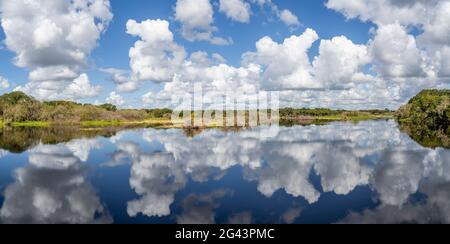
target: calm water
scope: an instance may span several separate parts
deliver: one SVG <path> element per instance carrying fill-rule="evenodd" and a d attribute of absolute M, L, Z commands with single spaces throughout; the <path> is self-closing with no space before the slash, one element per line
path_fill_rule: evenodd
<path fill-rule="evenodd" d="M 321 126 L 305 126 L 283 127 L 275 138 L 260 139 L 261 131 L 267 128 L 239 131 L 208 130 L 188 133 L 182 130 L 135 129 L 110 133 L 100 136 L 77 136 L 72 141 L 68 135 L 64 143 L 58 143 L 57 133 L 44 140 L 39 133 L 29 131 L 25 133 L 11 132 L 15 137 L 26 137 L 11 142 L 12 136 L 2 135 L 0 158 L 0 222 L 7 223 L 234 223 L 450 223 L 450 151 L 445 149 L 426 149 L 399 131 L 394 121 L 370 121 L 357 124 L 337 123 Z"/>

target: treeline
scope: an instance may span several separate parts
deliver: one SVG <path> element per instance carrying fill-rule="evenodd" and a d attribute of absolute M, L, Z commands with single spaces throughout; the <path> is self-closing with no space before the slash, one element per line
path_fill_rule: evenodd
<path fill-rule="evenodd" d="M 317 108 L 313 109 L 307 108 L 296 109 L 292 108 L 284 108 L 280 110 L 280 118 L 298 118 L 303 116 L 308 117 L 316 117 L 335 116 L 346 117 L 344 116 L 351 117 L 366 116 L 377 115 L 392 115 L 394 112 L 387 109 L 383 110 L 360 110 L 356 111 L 344 110 L 335 110 L 324 108 Z"/>
<path fill-rule="evenodd" d="M 59 123 L 77 123 L 85 121 L 139 121 L 154 118 L 170 118 L 172 113 L 171 109 L 119 109 L 115 106 L 111 104 L 96 105 L 75 103 L 76 102 L 62 101 L 41 102 L 21 92 L 14 92 L 0 96 L 0 117 L 4 123 L 35 121 L 45 121 Z"/>
<path fill-rule="evenodd" d="M 12 123 L 31 122 L 40 121 L 51 122 L 56 124 L 61 123 L 65 124 L 70 123 L 77 123 L 89 121 L 144 121 L 150 119 L 170 119 L 173 111 L 169 109 L 119 109 L 115 106 L 111 104 L 96 105 L 88 104 L 83 104 L 67 101 L 59 101 L 41 102 L 22 92 L 14 92 L 0 96 L 0 119 L 7 124 Z M 310 118 L 332 116 L 342 119 L 347 118 L 392 115 L 393 112 L 388 110 L 362 110 L 358 111 L 338 110 L 334 110 L 322 108 L 314 109 L 303 108 L 299 109 L 289 108 L 284 108 L 279 110 L 279 116 L 283 119 L 301 119 L 305 117 Z"/>
<path fill-rule="evenodd" d="M 430 129 L 440 129 L 449 127 L 450 121 L 450 90 L 424 90 L 412 99 L 405 105 L 400 108 L 397 113 L 397 118 L 400 120 L 410 122 L 416 125 L 426 127 Z"/>
<path fill-rule="evenodd" d="M 450 146 L 450 90 L 424 90 L 409 101 L 409 103 L 401 107 L 397 112 L 396 116 L 403 130 L 408 133 L 411 137 L 423 145 L 430 147 L 437 147 L 441 146 L 448 147 Z"/>

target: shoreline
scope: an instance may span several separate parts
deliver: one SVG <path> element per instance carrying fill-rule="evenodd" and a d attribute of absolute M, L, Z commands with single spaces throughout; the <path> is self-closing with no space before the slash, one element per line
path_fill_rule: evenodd
<path fill-rule="evenodd" d="M 196 127 L 201 128 L 220 128 L 219 123 L 211 123 L 210 125 L 196 126 L 186 126 L 183 120 L 173 121 L 170 119 L 156 118 L 139 121 L 93 121 L 71 122 L 32 121 L 5 123 L 1 121 L 0 126 L 2 128 L 8 127 L 11 128 L 24 128 L 28 127 L 30 128 L 59 127 L 70 127 L 93 128 L 118 127 L 137 126 L 148 127 L 152 127 L 164 129 L 177 129 L 192 128 Z M 395 115 L 367 115 L 365 116 L 308 116 L 290 117 L 288 118 L 284 117 L 280 118 L 280 124 L 288 124 L 309 125 L 336 122 L 356 122 L 372 120 L 378 120 L 395 119 Z M 241 126 L 230 126 L 233 127 L 243 127 Z"/>

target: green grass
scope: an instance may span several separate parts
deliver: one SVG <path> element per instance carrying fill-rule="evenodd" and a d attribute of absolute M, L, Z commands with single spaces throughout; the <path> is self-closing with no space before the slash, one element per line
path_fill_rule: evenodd
<path fill-rule="evenodd" d="M 53 125 L 78 126 L 85 127 L 111 127 L 115 126 L 136 125 L 159 126 L 170 128 L 181 128 L 184 126 L 183 121 L 173 121 L 169 119 L 157 118 L 152 119 L 148 119 L 141 121 L 85 121 L 78 123 L 64 123 L 52 122 L 38 121 L 16 122 L 7 124 L 0 120 L 0 128 L 5 126 L 20 127 L 49 127 Z M 380 119 L 391 119 L 395 117 L 392 115 L 357 115 L 353 116 L 336 115 L 332 116 L 325 116 L 305 117 L 311 120 L 311 122 L 321 122 L 344 121 L 358 121 Z M 216 126 L 211 126 L 211 128 L 218 127 Z"/>
<path fill-rule="evenodd" d="M 14 127 L 49 127 L 50 125 L 50 123 L 49 122 L 37 121 L 29 121 L 25 122 L 17 122 L 11 123 L 11 126 Z"/>
<path fill-rule="evenodd" d="M 314 117 L 315 120 L 322 121 L 358 121 L 367 120 L 386 119 L 393 119 L 394 117 L 394 115 L 367 115 L 347 116 L 337 115 L 335 116 L 320 116 Z"/>
<path fill-rule="evenodd" d="M 119 121 L 85 121 L 80 123 L 80 125 L 83 127 L 102 127 L 115 126 L 119 126 L 124 124 L 123 122 Z"/>

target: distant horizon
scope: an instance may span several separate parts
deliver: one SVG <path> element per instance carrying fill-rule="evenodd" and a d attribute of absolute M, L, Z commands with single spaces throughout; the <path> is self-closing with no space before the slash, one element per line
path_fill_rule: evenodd
<path fill-rule="evenodd" d="M 392 110 L 388 108 L 370 109 L 365 108 L 357 109 L 341 109 L 337 108 L 317 107 L 280 107 L 279 110 L 288 109 L 292 109 L 299 110 L 303 109 L 312 110 L 316 110 L 325 109 L 335 111 L 386 111 L 395 112 L 396 110 Z M 108 102 L 98 104 L 86 102 L 81 102 L 66 100 L 41 100 L 34 97 L 21 91 L 11 91 L 13 92 L 4 93 L 0 95 L 0 97 L 17 92 L 23 93 L 27 96 L 31 97 L 43 103 L 62 102 L 69 102 L 82 105 L 91 105 L 95 106 L 110 105 L 117 106 Z M 174 111 L 179 111 L 169 107 L 156 107 L 128 108 L 124 108 L 116 107 L 117 109 L 126 110 L 161 110 L 168 109 Z M 242 110 L 249 111 L 256 110 L 256 109 L 251 109 L 245 108 L 247 109 L 236 109 L 233 111 L 244 111 Z M 190 111 L 213 111 L 217 109 L 208 109 L 196 110 L 194 109 Z M 231 109 L 227 110 L 222 111 L 231 111 Z M 264 109 L 257 109 L 262 111 Z"/>

